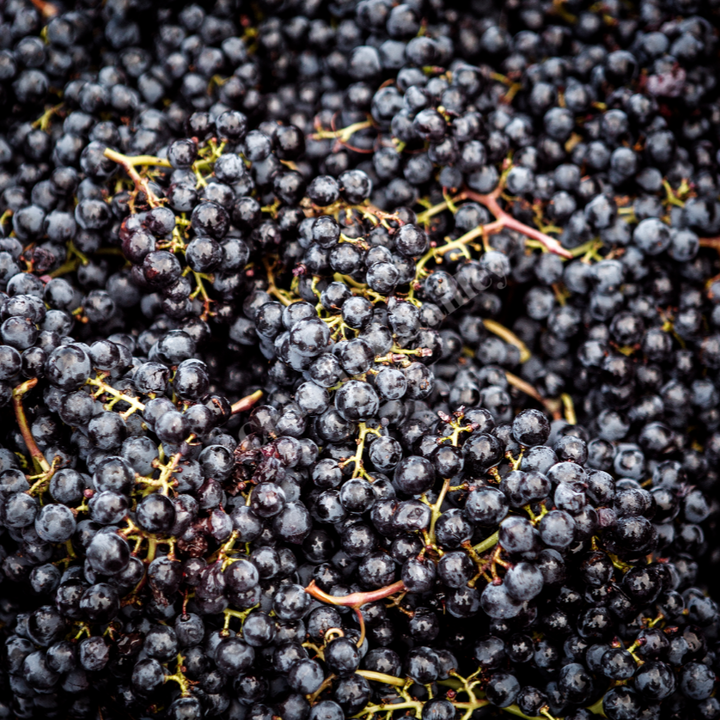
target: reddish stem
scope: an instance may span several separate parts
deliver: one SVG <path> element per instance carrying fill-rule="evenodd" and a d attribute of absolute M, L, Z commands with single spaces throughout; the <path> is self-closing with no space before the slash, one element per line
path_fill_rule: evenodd
<path fill-rule="evenodd" d="M 231 406 L 232 414 L 237 414 L 251 409 L 261 398 L 263 394 L 263 390 L 258 390 L 253 393 L 239 400 Z"/>
<path fill-rule="evenodd" d="M 720 251 L 720 236 L 709 238 L 700 238 L 699 243 L 700 247 L 708 247 L 713 248 Z"/>
<path fill-rule="evenodd" d="M 569 259 L 573 257 L 571 253 L 563 247 L 557 240 L 535 228 L 527 225 L 518 220 L 501 208 L 497 200 L 500 192 L 499 188 L 488 194 L 480 194 L 470 190 L 465 190 L 462 194 L 465 198 L 473 200 L 485 206 L 496 218 L 496 222 L 486 226 L 486 232 L 496 232 L 503 228 L 514 230 L 541 243 L 548 251 Z"/>
<path fill-rule="evenodd" d="M 38 381 L 37 378 L 31 378 L 13 389 L 12 396 L 12 402 L 17 422 L 26 446 L 34 462 L 42 471 L 46 472 L 50 471 L 51 467 L 38 447 L 32 435 L 27 419 L 22 402 L 23 395 L 36 386 Z"/>
<path fill-rule="evenodd" d="M 149 186 L 149 179 L 141 176 L 127 157 L 108 148 L 103 152 L 105 156 L 123 167 L 134 184 L 137 192 L 144 192 L 147 204 L 152 208 L 157 207 L 160 203 L 157 197 L 152 191 Z"/>
<path fill-rule="evenodd" d="M 548 412 L 552 415 L 555 420 L 563 418 L 559 407 L 558 403 L 546 398 L 542 397 L 538 391 L 529 383 L 521 378 L 509 372 L 505 372 L 508 383 L 526 394 L 544 406 Z"/>
<path fill-rule="evenodd" d="M 59 11 L 55 5 L 51 3 L 44 0 L 31 0 L 33 5 L 41 14 L 45 19 L 51 18 L 57 15 Z"/>
<path fill-rule="evenodd" d="M 378 601 L 396 593 L 406 591 L 406 587 L 402 581 L 398 581 L 392 584 L 374 591 L 362 592 L 357 592 L 344 596 L 333 596 L 326 593 L 319 588 L 313 580 L 304 591 L 317 599 L 330 604 L 358 608 L 367 603 Z"/>
<path fill-rule="evenodd" d="M 361 647 L 365 640 L 366 634 L 366 630 L 364 618 L 361 609 L 355 606 L 354 611 L 357 617 L 360 629 L 360 635 L 356 642 L 357 647 Z"/>

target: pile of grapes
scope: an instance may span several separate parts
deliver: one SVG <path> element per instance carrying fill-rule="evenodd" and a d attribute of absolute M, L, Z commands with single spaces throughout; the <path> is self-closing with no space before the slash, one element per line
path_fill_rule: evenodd
<path fill-rule="evenodd" d="M 472 720 L 515 717 L 540 720 L 720 720 L 720 263 L 720 2 L 716 0 L 257 0 L 77 0 L 4 0 L 0 13 L 0 718 L 84 720 Z"/>

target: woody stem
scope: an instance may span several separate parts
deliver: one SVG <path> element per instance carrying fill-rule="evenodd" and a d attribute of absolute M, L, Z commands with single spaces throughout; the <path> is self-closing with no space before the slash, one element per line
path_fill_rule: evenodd
<path fill-rule="evenodd" d="M 253 393 L 237 401 L 231 406 L 232 414 L 237 414 L 249 410 L 259 401 L 263 394 L 263 390 L 258 390 Z"/>
<path fill-rule="evenodd" d="M 323 591 L 312 581 L 305 589 L 306 592 L 319 600 L 329 604 L 353 607 L 360 607 L 365 604 L 386 598 L 395 593 L 405 591 L 406 587 L 402 581 L 398 581 L 390 585 L 376 590 L 365 592 L 357 592 L 344 596 L 333 596 Z"/>
<path fill-rule="evenodd" d="M 50 471 L 51 467 L 38 447 L 32 435 L 24 409 L 22 402 L 22 396 L 35 387 L 38 381 L 37 378 L 31 378 L 14 388 L 12 394 L 12 401 L 16 419 L 24 441 L 31 456 L 36 469 L 46 472 Z"/>
<path fill-rule="evenodd" d="M 481 194 L 467 189 L 463 194 L 467 198 L 475 201 L 485 206 L 493 215 L 501 226 L 518 232 L 541 243 L 548 251 L 569 259 L 573 258 L 571 253 L 563 247 L 557 240 L 546 234 L 519 221 L 500 207 L 497 200 L 498 190 L 488 194 Z"/>

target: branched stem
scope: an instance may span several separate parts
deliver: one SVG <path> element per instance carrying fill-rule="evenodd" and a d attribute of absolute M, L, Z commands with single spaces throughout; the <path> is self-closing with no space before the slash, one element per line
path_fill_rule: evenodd
<path fill-rule="evenodd" d="M 683 208 L 685 205 L 683 198 L 687 196 L 690 190 L 690 187 L 684 178 L 677 191 L 673 189 L 667 179 L 663 178 L 662 184 L 666 194 L 665 204 L 669 205 L 673 205 L 677 207 Z"/>
<path fill-rule="evenodd" d="M 118 414 L 125 419 L 136 411 L 144 411 L 145 405 L 136 398 L 125 394 L 117 390 L 105 382 L 105 378 L 108 377 L 108 373 L 98 373 L 97 378 L 89 378 L 85 383 L 99 389 L 92 395 L 96 398 L 104 394 L 112 395 L 113 400 L 106 404 L 106 409 L 110 409 L 118 402 L 123 401 L 130 405 L 128 409 Z"/>
<path fill-rule="evenodd" d="M 411 363 L 407 358 L 407 356 L 411 356 L 428 357 L 432 355 L 432 351 L 428 348 L 404 349 L 394 346 L 387 354 L 380 356 L 376 356 L 374 362 L 377 363 L 398 363 L 408 365 Z"/>
<path fill-rule="evenodd" d="M 340 464 L 340 468 L 353 462 L 355 463 L 352 478 L 356 478 L 366 474 L 364 467 L 362 458 L 365 446 L 365 439 L 368 434 L 373 434 L 380 437 L 380 431 L 374 428 L 367 427 L 366 423 L 362 422 L 358 425 L 359 434 L 356 440 L 357 448 L 355 455 L 345 459 Z"/>
<path fill-rule="evenodd" d="M 538 229 L 527 225 L 518 220 L 500 207 L 498 201 L 503 189 L 502 181 L 492 193 L 482 194 L 466 189 L 454 198 L 446 197 L 445 201 L 425 210 L 417 216 L 418 223 L 427 224 L 430 218 L 448 209 L 452 210 L 456 203 L 466 200 L 472 200 L 485 206 L 494 216 L 495 221 L 478 227 L 471 230 L 459 238 L 432 251 L 435 256 L 441 256 L 455 249 L 460 249 L 477 238 L 484 237 L 497 233 L 506 228 L 516 231 L 530 239 L 538 242 L 548 251 L 569 259 L 573 257 L 556 239 Z"/>
<path fill-rule="evenodd" d="M 603 708 L 603 696 L 591 706 L 586 709 L 592 714 L 599 715 L 606 717 Z"/>
<path fill-rule="evenodd" d="M 151 165 L 163 167 L 171 167 L 170 161 L 157 157 L 148 155 L 132 156 L 128 156 L 107 148 L 104 152 L 105 157 L 115 162 L 123 167 L 134 184 L 137 192 L 144 192 L 148 205 L 152 208 L 159 206 L 161 203 L 160 199 L 156 196 L 150 188 L 148 178 L 142 177 L 136 169 L 137 166 L 147 166 Z"/>
<path fill-rule="evenodd" d="M 179 685 L 181 693 L 181 697 L 188 697 L 191 695 L 190 690 L 191 685 L 197 684 L 194 682 L 189 680 L 185 675 L 184 659 L 182 655 L 178 653 L 176 671 L 174 674 L 165 676 L 164 682 L 174 681 Z"/>
<path fill-rule="evenodd" d="M 220 560 L 222 561 L 222 569 L 224 570 L 228 563 L 229 558 L 229 554 L 233 549 L 238 536 L 238 531 L 233 531 L 229 537 L 221 547 L 207 559 L 208 566 Z"/>
<path fill-rule="evenodd" d="M 464 250 L 466 245 L 479 238 L 484 238 L 490 235 L 500 232 L 506 225 L 500 220 L 496 220 L 487 224 L 476 227 L 455 240 L 448 243 L 434 250 L 434 254 L 438 257 L 442 256 L 453 250 L 459 249 Z"/>
<path fill-rule="evenodd" d="M 347 285 L 353 290 L 358 292 L 353 292 L 353 294 L 360 295 L 375 302 L 385 302 L 387 298 L 368 287 L 365 283 L 361 283 L 355 280 L 351 276 L 338 273 L 334 273 L 334 279 Z"/>
<path fill-rule="evenodd" d="M 462 423 L 464 417 L 465 409 L 463 405 L 459 409 L 454 412 L 452 416 L 448 415 L 443 412 L 438 412 L 439 417 L 447 424 L 451 426 L 452 431 L 449 435 L 442 437 L 437 440 L 438 444 L 441 444 L 448 440 L 452 446 L 457 447 L 459 443 L 459 437 L 462 432 L 472 432 L 477 429 L 477 425 L 472 423 Z"/>
<path fill-rule="evenodd" d="M 580 257 L 583 262 L 589 262 L 593 259 L 598 261 L 604 258 L 598 252 L 604 245 L 603 241 L 598 238 L 594 238 L 574 248 L 569 251 L 574 258 Z"/>
<path fill-rule="evenodd" d="M 483 205 L 489 210 L 500 224 L 500 229 L 505 228 L 514 230 L 532 239 L 539 241 L 548 251 L 566 258 L 571 259 L 572 255 L 554 238 L 519 221 L 500 207 L 497 200 L 501 186 L 490 194 L 480 194 L 470 190 L 464 192 L 465 197 Z"/>
<path fill-rule="evenodd" d="M 276 284 L 273 268 L 268 258 L 264 257 L 263 261 L 266 271 L 266 275 L 268 286 L 267 292 L 278 299 L 283 305 L 290 305 L 295 299 L 290 292 L 283 289 L 278 288 Z"/>
<path fill-rule="evenodd" d="M 42 496 L 43 493 L 47 491 L 49 487 L 49 483 L 53 476 L 57 468 L 58 458 L 56 457 L 52 462 L 48 470 L 44 470 L 38 475 L 27 478 L 35 480 L 35 481 L 28 491 L 28 494 Z"/>
<path fill-rule="evenodd" d="M 428 208 L 424 212 L 418 213 L 416 217 L 418 224 L 428 225 L 431 218 L 450 208 L 449 198 L 446 198 L 444 201 Z"/>
<path fill-rule="evenodd" d="M 194 299 L 199 295 L 201 296 L 203 304 L 203 313 L 200 315 L 201 319 L 206 321 L 210 315 L 210 304 L 213 302 L 208 293 L 203 280 L 208 280 L 213 282 L 213 276 L 209 276 L 203 273 L 192 271 L 192 274 L 195 280 L 196 286 L 195 290 L 190 294 L 190 299 Z"/>
<path fill-rule="evenodd" d="M 337 139 L 343 144 L 347 143 L 355 132 L 374 127 L 371 119 L 359 122 L 337 130 L 330 130 L 318 129 L 311 137 L 316 140 L 325 139 Z"/>
<path fill-rule="evenodd" d="M 76 640 L 80 639 L 84 634 L 91 638 L 92 634 L 90 628 L 87 623 L 83 622 L 77 622 L 74 627 L 79 629 L 72 639 Z"/>
<path fill-rule="evenodd" d="M 344 596 L 334 596 L 327 593 L 320 589 L 313 580 L 305 589 L 306 592 L 317 599 L 328 604 L 359 608 L 365 604 L 377 601 L 388 597 L 396 593 L 406 591 L 406 587 L 402 581 L 398 581 L 392 584 L 376 590 L 365 592 L 357 592 Z"/>
<path fill-rule="evenodd" d="M 350 205 L 341 200 L 327 207 L 321 207 L 313 205 L 307 198 L 299 203 L 307 217 L 315 217 L 321 215 L 332 215 L 338 218 L 341 212 L 345 212 L 349 218 L 353 212 L 356 212 L 376 226 L 380 224 L 387 228 L 391 229 L 390 220 L 400 226 L 405 223 L 398 216 L 380 209 L 368 200 L 359 205 Z"/>
<path fill-rule="evenodd" d="M 415 711 L 416 717 L 422 712 L 423 702 L 414 700 L 405 700 L 405 701 L 398 703 L 375 705 L 369 705 L 364 708 L 362 712 L 354 716 L 356 718 L 371 716 L 377 713 L 391 713 L 397 710 L 406 709 L 411 709 Z"/>
<path fill-rule="evenodd" d="M 154 465 L 160 469 L 160 474 L 158 478 L 136 476 L 136 482 L 144 484 L 148 486 L 148 495 L 155 488 L 159 488 L 159 492 L 168 497 L 176 482 L 170 480 L 175 472 L 178 464 L 183 459 L 183 452 L 177 452 L 170 457 L 167 463 L 161 464 L 155 461 Z M 190 434 L 184 443 L 189 445 L 195 438 L 195 434 Z"/>
<path fill-rule="evenodd" d="M 38 128 L 46 133 L 50 126 L 50 121 L 54 115 L 56 115 L 63 107 L 65 103 L 60 103 L 56 105 L 48 107 L 45 111 L 37 120 L 32 123 L 32 128 Z"/>
<path fill-rule="evenodd" d="M 491 562 L 490 560 L 486 560 L 477 553 L 469 541 L 465 541 L 462 545 L 468 555 L 475 564 L 477 568 L 477 574 L 467 583 L 471 587 L 475 587 L 476 583 L 483 577 L 488 583 L 492 581 L 492 578 L 487 574 L 487 570 L 490 568 Z"/>
<path fill-rule="evenodd" d="M 223 610 L 224 620 L 223 628 L 221 634 L 225 635 L 229 634 L 229 625 L 232 618 L 236 618 L 240 620 L 240 627 L 242 627 L 249 614 L 254 610 L 258 608 L 259 604 L 257 604 L 245 610 L 241 611 L 229 609 Z"/>

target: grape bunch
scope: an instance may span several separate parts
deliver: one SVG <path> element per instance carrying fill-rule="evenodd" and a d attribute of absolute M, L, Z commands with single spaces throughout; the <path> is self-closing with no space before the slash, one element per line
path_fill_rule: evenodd
<path fill-rule="evenodd" d="M 7 0 L 0 14 L 0 260 L 0 718 L 220 720 L 475 720 L 512 715 L 533 720 L 718 720 L 720 517 L 720 129 L 718 6 L 716 0 L 474 1 L 463 8 L 440 0 L 283 0 L 191 2 Z"/>

